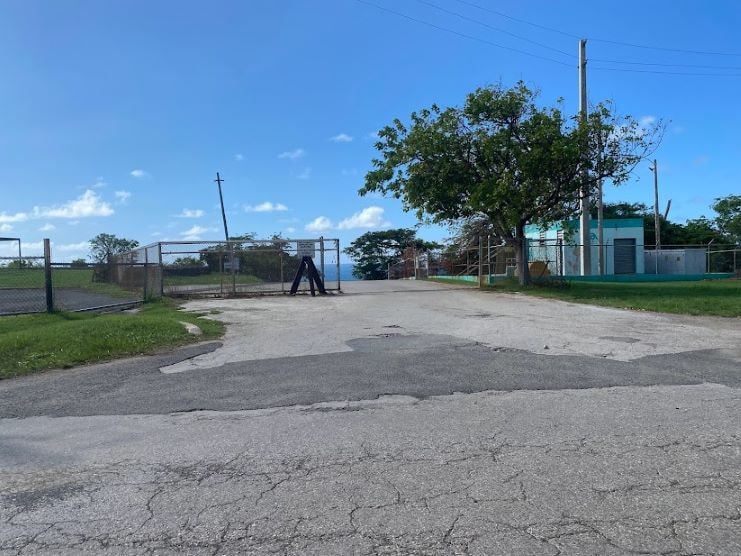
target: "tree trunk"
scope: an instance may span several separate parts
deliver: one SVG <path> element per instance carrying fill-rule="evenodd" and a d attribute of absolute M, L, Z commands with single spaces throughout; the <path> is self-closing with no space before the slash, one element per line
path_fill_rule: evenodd
<path fill-rule="evenodd" d="M 524 232 L 524 225 L 518 225 L 516 228 L 515 237 L 516 267 L 520 285 L 530 285 L 530 278 L 528 266 L 528 254 L 527 241 Z"/>

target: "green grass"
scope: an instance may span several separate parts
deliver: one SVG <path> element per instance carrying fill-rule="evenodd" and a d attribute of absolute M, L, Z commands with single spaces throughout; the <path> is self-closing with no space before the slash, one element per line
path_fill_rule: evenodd
<path fill-rule="evenodd" d="M 52 368 L 65 368 L 80 364 L 134 355 L 150 353 L 163 349 L 219 337 L 223 331 L 223 323 L 200 318 L 195 314 L 178 310 L 174 304 L 166 302 L 145 305 L 139 313 L 94 314 L 64 313 L 13 316 L 0 317 L 0 379 L 12 377 Z M 196 324 L 204 331 L 202 336 L 189 335 L 179 320 Z"/>
<path fill-rule="evenodd" d="M 119 297 L 131 297 L 132 293 L 112 283 L 100 282 L 93 282 L 93 268 L 82 269 L 62 268 L 52 268 L 52 283 L 54 288 L 72 288 Z M 18 269 L 1 268 L 0 273 L 0 288 L 45 288 L 44 268 Z"/>
<path fill-rule="evenodd" d="M 208 273 L 194 276 L 172 275 L 165 274 L 163 282 L 165 286 L 174 285 L 211 285 L 224 283 L 225 284 L 232 284 L 232 274 Z M 263 282 L 253 275 L 239 274 L 235 274 L 235 280 L 237 284 L 251 284 Z"/>
<path fill-rule="evenodd" d="M 710 315 L 728 317 L 741 317 L 741 280 L 706 280 L 704 281 L 632 283 L 570 282 L 564 287 L 535 286 L 521 287 L 514 280 L 487 287 L 491 291 L 519 292 L 527 295 L 595 305 L 647 311 L 694 315 Z M 476 287 L 475 283 L 459 281 L 454 283 L 463 283 Z M 450 283 L 450 280 L 439 280 L 444 283 Z"/>

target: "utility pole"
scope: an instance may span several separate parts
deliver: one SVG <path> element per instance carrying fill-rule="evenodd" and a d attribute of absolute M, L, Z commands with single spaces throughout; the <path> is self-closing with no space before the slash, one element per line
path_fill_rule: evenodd
<path fill-rule="evenodd" d="M 598 245 L 598 272 L 600 276 L 605 275 L 604 230 L 603 197 L 603 182 L 602 178 L 599 178 L 598 183 L 598 213 L 597 211 L 598 225 L 597 237 Z M 597 138 L 597 156 L 602 158 L 602 130 L 601 124 Z"/>
<path fill-rule="evenodd" d="M 220 200 L 223 222 L 226 242 L 230 241 L 229 240 L 229 236 L 227 227 L 227 223 L 223 199 L 221 184 L 224 181 L 220 176 L 219 172 L 217 172 L 215 181 L 218 185 L 219 196 Z"/>
<path fill-rule="evenodd" d="M 580 191 L 580 232 L 581 250 L 580 265 L 581 275 L 591 275 L 591 254 L 589 200 L 589 188 L 587 184 L 587 172 L 585 167 L 582 172 L 582 187 Z M 582 126 L 586 126 L 587 122 L 587 95 L 586 72 L 586 40 L 582 38 L 579 42 L 579 100 L 580 122 Z M 586 158 L 587 153 L 583 154 Z"/>
<path fill-rule="evenodd" d="M 650 167 L 654 174 L 654 188 L 655 200 L 654 207 L 655 229 L 655 244 L 656 254 L 658 257 L 658 252 L 661 248 L 660 231 L 660 219 L 658 202 L 659 204 L 658 185 L 658 168 L 656 159 L 654 159 L 652 168 Z"/>

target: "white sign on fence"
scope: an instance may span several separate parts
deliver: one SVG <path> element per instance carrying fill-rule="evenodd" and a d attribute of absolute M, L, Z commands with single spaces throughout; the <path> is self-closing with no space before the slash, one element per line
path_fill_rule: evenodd
<path fill-rule="evenodd" d="M 297 243 L 297 256 L 301 257 L 308 256 L 314 258 L 316 253 L 316 242 L 308 240 L 298 240 Z"/>

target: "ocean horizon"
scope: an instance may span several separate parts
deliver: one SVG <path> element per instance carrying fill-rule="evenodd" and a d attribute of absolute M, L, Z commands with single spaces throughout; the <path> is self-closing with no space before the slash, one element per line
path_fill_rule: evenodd
<path fill-rule="evenodd" d="M 356 281 L 357 279 L 352 273 L 354 267 L 354 263 L 342 263 L 339 265 L 340 271 L 340 281 Z M 336 265 L 325 264 L 325 280 L 332 281 L 337 279 L 337 269 Z"/>

